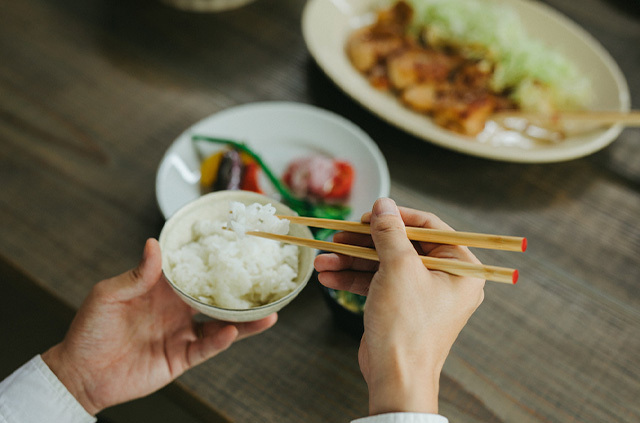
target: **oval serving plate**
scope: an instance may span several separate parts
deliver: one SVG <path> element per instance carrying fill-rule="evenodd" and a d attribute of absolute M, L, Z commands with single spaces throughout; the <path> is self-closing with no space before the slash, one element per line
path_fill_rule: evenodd
<path fill-rule="evenodd" d="M 336 85 L 355 100 L 381 118 L 407 132 L 434 144 L 463 153 L 491 159 L 514 162 L 553 162 L 574 159 L 593 153 L 605 147 L 617 138 L 623 127 L 618 125 L 569 136 L 561 142 L 545 145 L 521 143 L 528 146 L 494 145 L 490 140 L 480 141 L 474 138 L 460 135 L 440 127 L 433 123 L 430 118 L 406 108 L 392 95 L 375 89 L 351 64 L 345 52 L 345 44 L 350 32 L 373 21 L 376 6 L 380 4 L 380 0 L 309 0 L 305 7 L 302 18 L 303 35 L 309 51 L 319 66 Z M 552 8 L 535 1 L 503 0 L 502 3 L 512 7 L 521 16 L 527 16 L 523 21 L 528 34 L 563 54 L 580 68 L 592 82 L 595 99 L 592 108 L 600 110 L 628 111 L 630 107 L 630 96 L 626 81 L 619 67 L 600 43 L 582 28 Z"/>

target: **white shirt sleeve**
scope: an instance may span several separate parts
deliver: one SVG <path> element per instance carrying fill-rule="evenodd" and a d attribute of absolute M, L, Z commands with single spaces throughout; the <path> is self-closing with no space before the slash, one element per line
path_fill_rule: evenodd
<path fill-rule="evenodd" d="M 414 413 L 404 413 L 398 412 L 396 413 L 388 413 L 361 418 L 352 421 L 351 423 L 448 423 L 448 419 L 446 417 L 436 414 Z"/>
<path fill-rule="evenodd" d="M 53 422 L 76 423 L 93 423 L 98 420 L 88 413 L 66 388 L 38 355 L 25 364 L 0 383 L 0 423 L 30 423 Z"/>
<path fill-rule="evenodd" d="M 77 401 L 38 355 L 32 359 L 0 383 L 0 423 L 40 423 L 46 421 L 73 423 L 94 423 L 98 420 L 89 414 Z M 448 419 L 440 415 L 417 413 L 387 413 L 378 415 L 356 419 L 351 423 L 448 423 Z"/>

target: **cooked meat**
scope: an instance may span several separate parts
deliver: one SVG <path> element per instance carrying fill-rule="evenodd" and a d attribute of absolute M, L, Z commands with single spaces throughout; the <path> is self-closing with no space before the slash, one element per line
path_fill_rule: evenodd
<path fill-rule="evenodd" d="M 436 124 L 466 135 L 475 135 L 483 130 L 486 120 L 496 110 L 516 107 L 504 93 L 493 92 L 490 85 L 493 69 L 488 62 L 468 59 L 449 45 L 440 49 L 427 45 L 409 29 L 413 13 L 411 8 L 406 2 L 399 0 L 390 8 L 378 12 L 376 23 L 353 32 L 347 43 L 347 53 L 354 67 L 364 74 L 373 87 L 393 93 L 408 107 L 418 112 L 432 116 Z"/>
<path fill-rule="evenodd" d="M 458 60 L 438 51 L 415 47 L 404 51 L 390 57 L 387 62 L 387 67 L 390 81 L 393 87 L 398 90 L 402 90 L 416 84 L 428 81 L 431 82 L 442 82 L 446 81 Z"/>
<path fill-rule="evenodd" d="M 354 67 L 361 72 L 367 72 L 391 53 L 403 47 L 405 43 L 404 39 L 399 35 L 391 33 L 377 33 L 373 31 L 368 26 L 359 30 L 351 36 L 347 44 L 347 53 Z"/>
<path fill-rule="evenodd" d="M 390 8 L 379 11 L 376 22 L 371 25 L 355 31 L 350 37 L 347 43 L 347 53 L 353 64 L 358 70 L 365 73 L 369 71 L 378 63 L 393 53 L 406 47 L 409 42 L 405 34 L 407 26 L 411 21 L 413 11 L 407 3 L 400 1 Z"/>
<path fill-rule="evenodd" d="M 433 111 L 437 104 L 437 92 L 436 85 L 432 83 L 422 83 L 416 85 L 410 86 L 401 93 L 401 98 L 403 102 L 413 109 L 420 112 L 428 113 Z"/>
<path fill-rule="evenodd" d="M 467 90 L 459 87 L 439 92 L 438 105 L 433 112 L 434 121 L 439 125 L 457 132 L 469 135 L 476 135 L 483 130 L 487 119 L 494 111 L 496 107 L 496 97 L 492 94 L 485 90 Z"/>

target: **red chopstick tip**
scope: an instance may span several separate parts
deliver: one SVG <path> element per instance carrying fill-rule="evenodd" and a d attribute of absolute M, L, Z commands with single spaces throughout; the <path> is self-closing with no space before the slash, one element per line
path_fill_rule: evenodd
<path fill-rule="evenodd" d="M 515 284 L 517 283 L 519 276 L 518 270 L 517 269 L 513 271 L 512 279 L 512 283 Z"/>
<path fill-rule="evenodd" d="M 527 239 L 525 238 L 523 238 L 521 246 L 522 252 L 525 252 L 527 248 Z"/>

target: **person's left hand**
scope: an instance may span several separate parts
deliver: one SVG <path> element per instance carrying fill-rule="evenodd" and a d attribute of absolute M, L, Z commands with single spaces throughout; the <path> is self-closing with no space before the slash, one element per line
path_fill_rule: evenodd
<path fill-rule="evenodd" d="M 154 238 L 146 242 L 142 260 L 136 269 L 96 284 L 76 315 L 64 340 L 41 355 L 43 360 L 89 413 L 93 415 L 107 407 L 145 396 L 163 387 L 185 371 L 224 350 L 237 340 L 260 332 L 274 325 L 277 319 L 276 313 L 259 321 L 244 323 L 232 323 L 217 321 L 195 323 L 193 319 L 195 312 L 175 294 L 162 275 L 160 246 Z"/>

